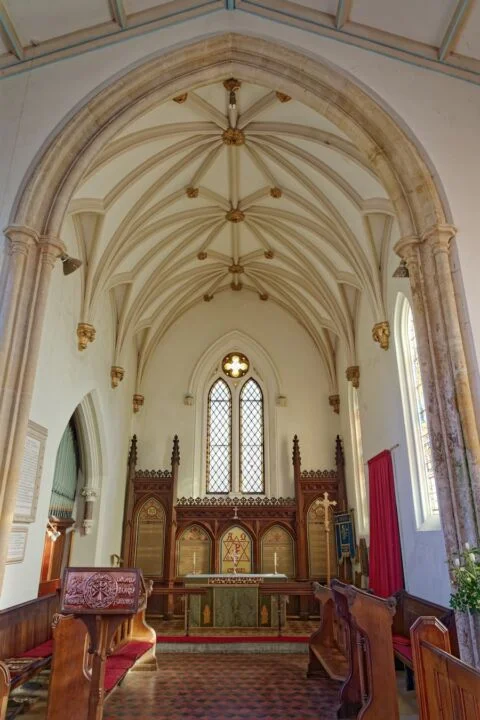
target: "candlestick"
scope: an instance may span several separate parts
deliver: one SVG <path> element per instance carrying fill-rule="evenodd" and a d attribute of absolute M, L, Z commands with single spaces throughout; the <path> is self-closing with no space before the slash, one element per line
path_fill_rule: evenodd
<path fill-rule="evenodd" d="M 277 574 L 277 552 L 274 552 L 274 574 Z"/>

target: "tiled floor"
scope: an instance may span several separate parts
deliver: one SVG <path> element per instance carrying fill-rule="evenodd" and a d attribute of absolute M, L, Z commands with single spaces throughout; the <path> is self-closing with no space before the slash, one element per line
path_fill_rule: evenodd
<path fill-rule="evenodd" d="M 242 656 L 208 655 L 200 656 L 171 654 L 158 656 L 159 664 L 159 674 L 131 673 L 122 685 L 107 702 L 103 720 L 117 720 L 130 718 L 139 720 L 227 720 L 335 720 L 339 685 L 331 680 L 306 679 L 307 657 L 291 655 L 256 655 Z"/>

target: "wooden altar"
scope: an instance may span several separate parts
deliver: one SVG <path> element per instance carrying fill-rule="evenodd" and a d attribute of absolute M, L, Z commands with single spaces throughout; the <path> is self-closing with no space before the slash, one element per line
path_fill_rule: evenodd
<path fill-rule="evenodd" d="M 254 496 L 235 497 L 210 495 L 199 498 L 178 498 L 177 490 L 180 461 L 178 436 L 174 438 L 170 470 L 137 470 L 137 437 L 133 436 L 129 453 L 122 546 L 122 557 L 125 565 L 140 567 L 146 577 L 154 581 L 154 591 L 149 602 L 149 612 L 170 617 L 184 615 L 185 605 L 181 594 L 155 594 L 155 588 L 184 588 L 186 576 L 193 573 L 210 574 L 230 572 L 225 547 L 232 539 L 244 549 L 238 571 L 245 573 L 282 573 L 300 589 L 302 583 L 308 589 L 311 579 L 326 582 L 328 565 L 332 571 L 332 577 L 338 575 L 333 533 L 325 534 L 325 511 L 321 503 L 325 492 L 339 510 L 347 510 L 344 457 L 341 441 L 337 435 L 335 447 L 336 470 L 302 470 L 299 438 L 294 436 L 292 456 L 295 496 L 290 498 Z M 299 592 L 297 598 L 290 597 L 289 614 L 318 614 L 315 602 Z"/>
<path fill-rule="evenodd" d="M 281 625 L 285 622 L 285 607 L 281 599 L 282 587 L 288 580 L 287 576 L 282 574 L 219 574 L 189 575 L 185 577 L 185 587 L 196 587 L 207 591 L 201 596 L 191 596 L 184 612 L 189 613 L 189 627 L 220 627 L 229 628 L 252 627 L 270 627 L 278 625 L 278 605 L 280 601 Z M 278 595 L 261 593 L 265 582 L 278 586 Z"/>

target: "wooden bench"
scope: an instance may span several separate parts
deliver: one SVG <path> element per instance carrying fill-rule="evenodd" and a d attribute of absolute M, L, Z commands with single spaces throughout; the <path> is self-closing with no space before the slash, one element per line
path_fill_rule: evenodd
<path fill-rule="evenodd" d="M 323 677 L 327 676 L 338 681 L 345 682 L 348 673 L 349 665 L 345 643 L 346 633 L 344 621 L 337 616 L 333 592 L 330 588 L 313 582 L 313 593 L 320 606 L 320 628 L 309 637 L 309 661 L 307 673 L 307 677 Z"/>
<path fill-rule="evenodd" d="M 85 720 L 89 700 L 92 656 L 89 652 L 89 637 L 84 623 L 73 615 L 59 615 L 55 617 L 53 625 L 53 654 L 46 720 L 63 720 L 68 716 L 69 720 Z M 145 623 L 146 599 L 143 607 L 138 613 L 124 622 L 115 633 L 106 662 L 105 675 L 103 685 L 105 698 L 119 685 L 129 671 L 147 670 L 154 671 L 158 668 L 155 655 L 156 637 L 155 631 Z"/>
<path fill-rule="evenodd" d="M 450 631 L 434 616 L 418 618 L 411 629 L 412 656 L 417 686 L 417 695 L 421 720 L 480 720 L 480 672 L 455 657 L 451 653 Z"/>
<path fill-rule="evenodd" d="M 350 651 L 356 645 L 360 691 L 361 708 L 358 714 L 352 717 L 360 717 L 364 720 L 399 720 L 399 713 L 395 669 L 393 658 L 392 624 L 395 611 L 395 602 L 393 598 L 383 599 L 349 585 L 346 591 L 350 621 L 350 631 L 357 637 Z"/>
<path fill-rule="evenodd" d="M 0 611 L 0 720 L 4 719 L 10 691 L 26 682 L 39 672 L 50 664 L 52 653 L 52 620 L 59 607 L 59 593 L 53 593 Z"/>
<path fill-rule="evenodd" d="M 410 630 L 418 618 L 424 616 L 436 617 L 448 629 L 452 651 L 455 656 L 459 657 L 459 651 L 454 612 L 447 608 L 409 594 L 403 589 L 394 595 L 396 602 L 396 611 L 393 621 L 392 631 L 394 655 L 406 669 L 406 686 L 408 691 L 414 688 L 412 649 L 410 637 Z"/>

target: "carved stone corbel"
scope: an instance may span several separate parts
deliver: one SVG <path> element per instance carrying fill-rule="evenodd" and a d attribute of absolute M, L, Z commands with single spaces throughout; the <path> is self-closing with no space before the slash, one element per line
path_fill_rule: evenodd
<path fill-rule="evenodd" d="M 389 346 L 390 330 L 389 321 L 384 321 L 377 323 L 373 326 L 372 333 L 373 340 L 378 343 L 383 350 L 388 350 Z"/>
<path fill-rule="evenodd" d="M 114 388 L 118 387 L 119 383 L 123 380 L 125 372 L 124 368 L 117 366 L 112 366 L 110 376 L 111 374 L 111 387 Z"/>
<path fill-rule="evenodd" d="M 90 534 L 93 526 L 93 509 L 94 503 L 97 497 L 97 491 L 90 486 L 85 486 L 81 491 L 81 495 L 85 498 L 84 509 L 84 514 L 82 522 L 82 526 L 84 534 L 86 535 Z"/>
<path fill-rule="evenodd" d="M 138 413 L 141 408 L 144 404 L 144 395 L 137 393 L 136 392 L 133 396 L 133 411 L 134 413 Z"/>
<path fill-rule="evenodd" d="M 346 376 L 347 380 L 351 382 L 353 387 L 357 389 L 359 388 L 360 371 L 359 366 L 349 366 L 346 371 Z"/>
<path fill-rule="evenodd" d="M 94 342 L 96 335 L 96 331 L 93 325 L 86 323 L 82 322 L 77 324 L 78 351 L 82 351 L 87 348 L 88 344 Z"/>
<path fill-rule="evenodd" d="M 340 396 L 339 394 L 335 394 L 330 396 L 329 397 L 329 404 L 333 409 L 334 413 L 339 414 L 340 410 Z"/>

